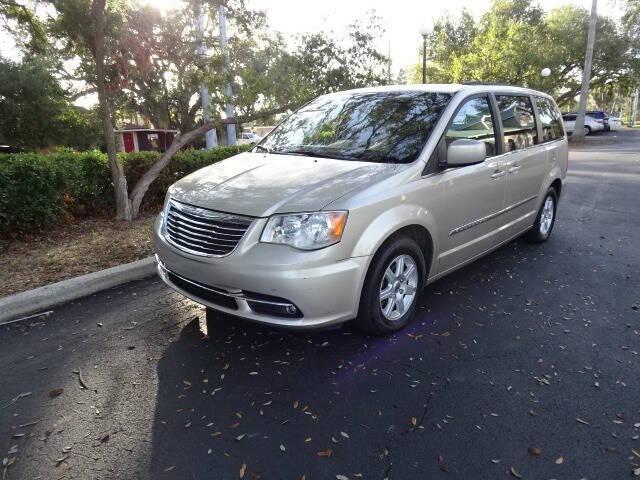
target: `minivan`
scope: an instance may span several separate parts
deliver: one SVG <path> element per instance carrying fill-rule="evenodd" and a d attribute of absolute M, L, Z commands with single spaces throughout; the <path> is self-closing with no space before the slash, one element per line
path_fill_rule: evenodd
<path fill-rule="evenodd" d="M 366 88 L 327 94 L 309 102 L 287 118 L 250 151 L 216 163 L 184 177 L 168 189 L 164 208 L 154 226 L 159 275 L 170 287 L 206 307 L 209 328 L 230 315 L 279 327 L 310 329 L 354 321 L 358 327 L 372 334 L 392 333 L 404 327 L 414 318 L 422 288 L 521 235 L 530 242 L 545 242 L 551 234 L 567 171 L 568 144 L 559 110 L 550 95 L 525 88 L 496 85 L 440 85 L 428 84 Z"/>

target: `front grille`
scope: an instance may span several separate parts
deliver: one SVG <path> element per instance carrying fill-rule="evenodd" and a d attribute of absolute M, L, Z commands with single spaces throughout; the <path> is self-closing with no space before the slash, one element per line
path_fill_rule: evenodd
<path fill-rule="evenodd" d="M 208 256 L 223 256 L 232 252 L 244 235 L 252 222 L 251 218 L 204 209 L 195 207 L 170 200 L 166 213 L 165 224 L 167 237 L 175 246 L 192 254 Z"/>

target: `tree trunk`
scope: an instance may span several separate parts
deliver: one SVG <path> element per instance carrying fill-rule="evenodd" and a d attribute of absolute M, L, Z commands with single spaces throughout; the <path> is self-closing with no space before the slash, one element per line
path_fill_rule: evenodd
<path fill-rule="evenodd" d="M 592 4 L 590 18 L 586 52 L 579 103 L 574 130 L 572 135 L 574 139 L 579 139 L 584 137 L 584 128 L 586 105 L 589 92 L 589 86 L 591 74 L 593 53 L 595 40 L 595 34 L 597 18 L 597 0 L 592 0 Z"/>
<path fill-rule="evenodd" d="M 96 65 L 96 84 L 99 102 L 101 118 L 107 151 L 109 165 L 114 186 L 116 209 L 116 219 L 123 220 L 132 220 L 131 204 L 128 197 L 127 183 L 123 167 L 117 157 L 114 133 L 108 94 L 106 86 L 104 57 L 105 53 L 105 6 L 106 0 L 94 0 L 92 7 L 92 12 L 94 31 L 92 50 Z"/>
<path fill-rule="evenodd" d="M 143 175 L 136 184 L 131 193 L 131 212 L 133 219 L 138 216 L 140 207 L 143 199 L 149 187 L 158 176 L 163 169 L 167 166 L 174 155 L 183 147 L 189 144 L 201 136 L 208 131 L 222 125 L 247 123 L 259 119 L 268 117 L 291 109 L 292 107 L 290 105 L 276 109 L 267 111 L 259 112 L 253 115 L 228 118 L 207 122 L 197 128 L 175 138 L 172 144 L 157 162 L 146 172 Z"/>

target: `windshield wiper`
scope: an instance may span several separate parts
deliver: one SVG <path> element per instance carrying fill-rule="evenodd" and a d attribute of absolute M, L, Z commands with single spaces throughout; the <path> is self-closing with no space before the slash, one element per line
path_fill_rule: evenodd
<path fill-rule="evenodd" d="M 355 160 L 355 157 L 351 157 L 321 153 L 316 151 L 309 150 L 303 149 L 292 149 L 288 150 L 276 151 L 272 153 L 290 155 L 296 155 L 314 157 L 331 159 L 348 160 Z"/>
<path fill-rule="evenodd" d="M 259 145 L 255 145 L 256 150 L 257 149 L 261 149 L 266 153 L 268 154 L 271 153 L 271 152 L 269 148 L 258 144 Z"/>

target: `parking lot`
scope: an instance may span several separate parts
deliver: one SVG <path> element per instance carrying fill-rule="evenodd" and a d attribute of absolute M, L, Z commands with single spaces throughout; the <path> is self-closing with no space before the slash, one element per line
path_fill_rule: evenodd
<path fill-rule="evenodd" d="M 613 479 L 630 477 L 640 464 L 640 131 L 626 130 L 597 135 L 572 148 L 569 174 L 551 240 L 538 246 L 516 241 L 425 289 L 418 319 L 409 328 L 391 337 L 371 338 L 351 328 L 315 333 L 293 333 L 232 321 L 211 332 L 203 333 L 204 312 L 199 306 L 172 292 L 156 278 L 127 285 L 58 308 L 48 317 L 0 327 L 1 390 L 0 395 L 0 458 L 16 459 L 4 468 L 5 479 L 127 479 L 132 478 L 227 479 L 403 479 L 436 478 Z"/>

